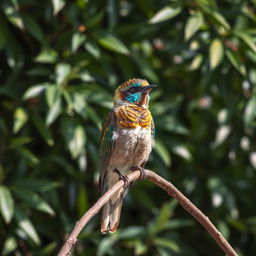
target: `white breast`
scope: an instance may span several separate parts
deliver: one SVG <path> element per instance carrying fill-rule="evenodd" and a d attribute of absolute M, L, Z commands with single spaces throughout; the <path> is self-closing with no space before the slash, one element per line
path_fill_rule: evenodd
<path fill-rule="evenodd" d="M 110 162 L 111 166 L 115 167 L 120 171 L 125 172 L 130 168 L 136 166 L 140 166 L 147 160 L 152 148 L 152 144 L 153 142 L 150 128 L 143 128 L 139 126 L 135 128 L 131 129 L 120 128 L 115 133 L 114 131 L 112 139 L 115 141 L 114 151 L 111 157 L 111 161 Z"/>

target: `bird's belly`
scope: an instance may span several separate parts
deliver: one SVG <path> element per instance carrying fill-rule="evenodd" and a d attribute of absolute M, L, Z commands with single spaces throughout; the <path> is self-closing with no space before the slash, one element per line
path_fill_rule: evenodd
<path fill-rule="evenodd" d="M 115 142 L 114 151 L 112 155 L 110 161 L 110 165 L 112 169 L 116 168 L 125 175 L 130 169 L 132 167 L 140 166 L 146 162 L 151 151 L 152 147 L 152 137 L 150 128 L 143 128 L 139 126 L 138 127 L 131 129 L 122 128 L 118 129 L 118 131 L 113 134 L 113 138 Z"/>

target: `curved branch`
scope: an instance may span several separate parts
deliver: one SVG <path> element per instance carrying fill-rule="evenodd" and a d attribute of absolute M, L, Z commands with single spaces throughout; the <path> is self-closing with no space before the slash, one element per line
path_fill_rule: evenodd
<path fill-rule="evenodd" d="M 145 179 L 149 180 L 166 191 L 169 195 L 177 200 L 183 208 L 195 218 L 208 232 L 217 243 L 222 250 L 229 256 L 239 256 L 236 252 L 212 223 L 207 216 L 206 216 L 187 198 L 172 184 L 160 176 L 153 172 L 149 170 L 145 170 Z M 69 255 L 71 249 L 76 242 L 79 234 L 84 227 L 90 220 L 93 216 L 97 214 L 98 212 L 116 191 L 123 187 L 124 183 L 121 179 L 110 189 L 102 196 L 99 199 L 82 217 L 76 224 L 73 230 L 59 252 L 57 256 L 64 256 Z M 132 181 L 138 180 L 140 176 L 140 171 L 134 171 L 128 175 L 129 180 Z"/>

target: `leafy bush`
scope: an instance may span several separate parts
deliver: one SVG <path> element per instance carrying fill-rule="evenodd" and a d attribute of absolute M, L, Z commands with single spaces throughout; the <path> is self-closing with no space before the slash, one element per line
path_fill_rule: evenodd
<path fill-rule="evenodd" d="M 156 145 L 149 162 L 148 167 L 171 181 L 187 195 L 215 224 L 241 255 L 255 255 L 256 249 L 255 187 L 256 175 L 255 127 L 256 103 L 256 75 L 255 66 L 256 58 L 255 1 L 230 0 L 216 1 L 212 0 L 132 1 L 85 1 L 81 0 L 71 1 L 59 0 L 45 1 L 19 0 L 2 0 L 0 12 L 0 80 L 0 247 L 1 255 L 55 255 L 77 219 L 95 202 L 99 195 L 97 186 L 98 172 L 98 144 L 101 122 L 112 105 L 113 92 L 118 84 L 132 77 L 142 77 L 160 86 L 152 94 L 150 107 L 157 128 Z M 174 201 L 169 199 L 162 191 L 145 181 L 135 185 L 126 198 L 119 231 L 112 235 L 102 236 L 99 231 L 99 217 L 94 218 L 81 234 L 74 255 L 189 255 L 224 255 L 204 230 Z"/>

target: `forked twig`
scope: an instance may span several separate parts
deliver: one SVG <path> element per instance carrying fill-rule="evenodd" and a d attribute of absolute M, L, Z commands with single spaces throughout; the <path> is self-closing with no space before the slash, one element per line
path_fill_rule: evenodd
<path fill-rule="evenodd" d="M 145 179 L 149 180 L 157 185 L 167 192 L 170 196 L 176 199 L 185 210 L 189 213 L 204 227 L 217 243 L 222 250 L 229 256 L 239 256 L 227 241 L 212 223 L 207 216 L 206 216 L 186 197 L 172 184 L 160 176 L 153 172 L 149 170 L 145 170 Z M 76 242 L 79 234 L 84 227 L 94 215 L 96 215 L 98 212 L 114 193 L 120 189 L 125 183 L 121 180 L 120 180 L 110 189 L 103 195 L 99 199 L 82 217 L 76 224 L 73 230 L 59 252 L 57 256 L 65 256 L 69 254 L 72 248 Z M 138 180 L 140 176 L 140 170 L 132 172 L 128 176 L 129 180 L 132 181 Z"/>

